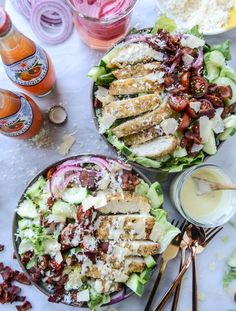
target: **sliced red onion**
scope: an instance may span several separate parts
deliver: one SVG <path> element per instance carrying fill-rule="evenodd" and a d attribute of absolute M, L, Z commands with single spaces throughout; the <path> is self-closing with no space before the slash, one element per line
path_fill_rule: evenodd
<path fill-rule="evenodd" d="M 132 35 L 128 35 L 125 39 L 125 42 L 128 43 L 144 42 L 147 42 L 147 37 L 141 34 L 130 34 Z"/>
<path fill-rule="evenodd" d="M 117 303 L 123 300 L 125 296 L 125 291 L 124 286 L 120 291 L 111 295 L 111 299 L 110 303 L 112 304 Z"/>
<path fill-rule="evenodd" d="M 14 7 L 18 12 L 19 10 L 19 13 L 23 15 L 28 19 L 30 18 L 31 12 L 31 3 L 27 0 L 11 0 L 11 2 Z"/>
<path fill-rule="evenodd" d="M 113 15 L 119 14 L 126 0 L 123 0 L 119 2 L 117 6 L 117 1 L 115 0 L 111 0 L 109 1 L 108 2 L 106 1 L 100 8 L 100 10 L 98 14 L 99 18 L 102 18 L 107 16 L 112 13 L 113 13 Z M 106 10 L 106 8 L 111 5 L 114 4 L 114 6 Z"/>
<path fill-rule="evenodd" d="M 40 39 L 45 42 L 51 44 L 56 44 L 61 43 L 67 39 L 70 35 L 72 31 L 73 27 L 72 15 L 70 10 L 66 4 L 62 1 L 54 0 L 42 0 L 44 1 L 34 2 L 30 18 L 31 25 L 33 30 Z M 47 30 L 42 27 L 41 20 L 42 15 L 47 16 L 48 11 L 54 12 L 58 14 L 62 20 L 61 27 L 58 27 L 58 32 L 54 32 L 50 34 Z"/>
<path fill-rule="evenodd" d="M 112 160 L 109 162 L 114 163 L 115 163 L 115 165 L 122 169 L 127 171 L 131 171 L 132 169 L 131 165 L 125 163 L 118 160 Z"/>
<path fill-rule="evenodd" d="M 73 174 L 76 172 L 80 172 L 82 169 L 81 167 L 75 166 L 66 166 L 57 170 L 52 176 L 50 180 L 50 191 L 53 197 L 58 198 L 60 197 L 60 193 L 65 189 L 65 174 L 68 174 L 70 171 L 72 175 Z"/>
<path fill-rule="evenodd" d="M 192 65 L 193 68 L 198 69 L 202 67 L 203 65 L 204 56 L 203 52 L 203 48 L 200 48 L 199 51 L 198 57 L 194 63 Z"/>
<path fill-rule="evenodd" d="M 60 169 L 69 166 L 80 166 L 86 163 L 89 163 L 94 164 L 100 167 L 100 169 L 104 169 L 105 168 L 108 170 L 110 170 L 109 162 L 106 160 L 100 157 L 89 157 L 85 156 L 77 159 L 71 160 L 66 161 L 60 165 L 59 165 L 57 169 Z"/>
<path fill-rule="evenodd" d="M 106 168 L 109 172 L 110 170 L 110 166 L 108 161 L 103 158 L 99 157 L 91 157 L 90 159 L 90 163 L 93 163 L 101 167 L 102 168 Z"/>

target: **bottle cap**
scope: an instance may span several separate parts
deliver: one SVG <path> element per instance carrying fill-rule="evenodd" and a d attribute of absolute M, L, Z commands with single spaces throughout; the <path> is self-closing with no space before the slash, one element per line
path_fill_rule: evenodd
<path fill-rule="evenodd" d="M 2 8 L 0 8 L 0 37 L 5 35 L 10 29 L 12 24 L 11 20 L 7 12 Z"/>
<path fill-rule="evenodd" d="M 51 108 L 50 109 L 48 115 L 49 119 L 52 123 L 57 124 L 57 125 L 62 124 L 66 121 L 67 117 L 67 113 L 63 106 L 57 105 L 56 105 Z"/>

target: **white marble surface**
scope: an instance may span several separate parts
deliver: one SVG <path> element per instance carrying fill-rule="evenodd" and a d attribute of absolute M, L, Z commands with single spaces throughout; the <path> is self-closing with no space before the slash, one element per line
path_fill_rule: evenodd
<path fill-rule="evenodd" d="M 55 147 L 60 141 L 63 132 L 70 133 L 76 131 L 76 142 L 72 149 L 70 155 L 85 152 L 101 153 L 109 155 L 115 155 L 100 138 L 93 123 L 90 105 L 90 93 L 91 83 L 86 75 L 90 67 L 96 64 L 101 54 L 86 47 L 80 40 L 76 32 L 63 44 L 56 46 L 49 46 L 41 43 L 34 35 L 27 21 L 14 10 L 7 1 L 7 8 L 16 26 L 25 34 L 43 46 L 51 56 L 56 67 L 57 87 L 53 94 L 42 99 L 35 100 L 45 112 L 54 104 L 63 103 L 69 114 L 69 120 L 64 126 L 58 127 L 50 126 L 50 133 L 54 146 L 46 148 L 37 148 L 25 142 L 19 141 L 1 136 L 0 143 L 0 243 L 5 244 L 6 250 L 0 254 L 0 260 L 18 269 L 18 263 L 12 259 L 13 248 L 11 234 L 12 218 L 18 199 L 25 187 L 26 182 L 37 172 L 54 161 L 62 158 L 56 151 Z M 236 305 L 232 298 L 222 287 L 222 279 L 226 264 L 226 259 L 236 248 L 235 238 L 236 230 L 229 223 L 202 255 L 198 257 L 199 285 L 200 297 L 205 299 L 199 303 L 199 311 L 227 311 L 231 309 L 236 309 Z M 236 145 L 236 135 L 225 143 L 216 156 L 212 157 L 210 161 L 220 165 L 229 171 L 236 177 L 236 165 L 235 161 Z M 132 25 L 141 27 L 152 26 L 158 13 L 153 0 L 140 1 L 140 0 L 133 15 Z M 48 303 L 47 298 L 32 286 L 23 288 L 23 293 L 33 304 L 33 310 L 56 311 L 71 310 L 70 307 Z M 142 298 L 133 297 L 128 300 L 113 306 L 120 311 L 143 311 L 145 303 L 151 284 L 150 284 Z M 178 311 L 191 311 L 191 269 L 184 281 Z M 161 284 L 157 299 L 158 300 L 174 278 L 178 268 L 178 261 L 174 260 L 169 265 Z M 0 87 L 12 90 L 18 90 L 8 79 L 0 62 Z M 169 181 L 163 184 L 166 196 L 165 208 L 169 210 L 169 218 L 178 217 L 168 199 L 168 193 Z M 9 311 L 14 309 L 13 305 L 0 305 L 0 310 Z M 234 67 L 236 70 L 236 42 L 233 46 Z M 229 241 L 225 243 L 220 239 L 225 236 L 229 236 Z M 165 311 L 170 310 L 170 306 L 166 306 Z"/>

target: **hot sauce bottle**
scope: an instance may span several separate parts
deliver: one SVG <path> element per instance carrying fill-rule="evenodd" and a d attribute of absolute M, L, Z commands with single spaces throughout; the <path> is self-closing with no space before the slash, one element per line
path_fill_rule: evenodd
<path fill-rule="evenodd" d="M 23 139 L 27 139 L 32 137 L 37 134 L 40 130 L 42 126 L 43 122 L 43 115 L 39 108 L 33 100 L 28 96 L 22 93 L 14 93 L 7 90 L 0 89 L 0 133 L 7 136 L 15 138 Z"/>
<path fill-rule="evenodd" d="M 6 73 L 11 80 L 19 87 L 29 93 L 36 96 L 42 96 L 48 94 L 53 89 L 55 82 L 55 71 L 51 60 L 47 53 L 39 46 L 16 29 L 12 23 L 10 17 L 4 9 L 0 8 L 0 52 Z"/>

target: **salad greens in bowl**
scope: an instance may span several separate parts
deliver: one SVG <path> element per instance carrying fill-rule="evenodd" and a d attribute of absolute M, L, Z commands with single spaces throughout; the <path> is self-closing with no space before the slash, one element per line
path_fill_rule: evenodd
<path fill-rule="evenodd" d="M 55 163 L 41 172 L 29 183 L 20 200 L 15 214 L 13 228 L 13 240 L 16 256 L 23 270 L 35 286 L 48 296 L 50 302 L 58 302 L 80 307 L 88 307 L 92 310 L 96 310 L 102 305 L 112 304 L 120 301 L 135 293 L 140 296 L 144 293 L 144 285 L 151 279 L 152 271 L 156 264 L 156 256 L 162 253 L 180 231 L 167 221 L 167 214 L 162 208 L 164 198 L 161 188 L 158 182 L 151 184 L 144 175 L 130 165 L 115 159 L 96 155 L 81 155 L 63 160 Z"/>
<path fill-rule="evenodd" d="M 113 47 L 101 60 L 98 66 L 93 67 L 88 75 L 94 82 L 92 94 L 93 108 L 98 129 L 101 135 L 122 155 L 134 164 L 142 167 L 167 172 L 179 172 L 190 166 L 202 163 L 205 158 L 216 153 L 220 144 L 236 132 L 236 123 L 235 106 L 236 100 L 236 74 L 227 64 L 231 57 L 230 53 L 229 40 L 218 45 L 211 46 L 206 43 L 203 36 L 196 26 L 186 33 L 180 33 L 176 31 L 175 22 L 163 15 L 156 23 L 153 29 L 147 29 L 135 31 Z"/>

